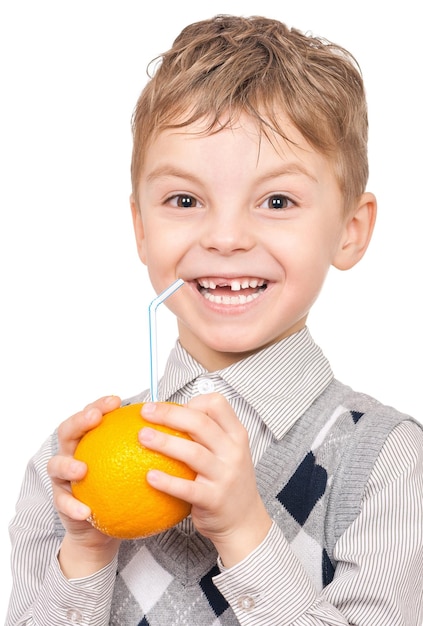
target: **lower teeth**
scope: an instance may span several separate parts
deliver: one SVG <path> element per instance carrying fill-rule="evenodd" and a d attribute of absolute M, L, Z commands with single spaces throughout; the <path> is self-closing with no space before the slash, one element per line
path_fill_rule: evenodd
<path fill-rule="evenodd" d="M 207 291 L 203 293 L 204 297 L 210 301 L 210 302 L 218 304 L 235 305 L 245 304 L 251 302 L 259 297 L 260 293 L 256 292 L 252 294 L 247 295 L 229 296 L 223 296 L 211 294 L 211 293 Z"/>

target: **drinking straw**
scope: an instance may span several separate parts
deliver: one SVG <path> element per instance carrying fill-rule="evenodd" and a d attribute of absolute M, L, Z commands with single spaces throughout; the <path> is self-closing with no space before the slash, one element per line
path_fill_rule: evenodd
<path fill-rule="evenodd" d="M 156 314 L 158 306 L 163 302 L 185 283 L 182 279 L 178 279 L 155 298 L 151 302 L 149 306 L 149 329 L 150 351 L 150 385 L 151 401 L 154 402 L 158 401 L 158 367 L 157 344 L 157 335 Z"/>

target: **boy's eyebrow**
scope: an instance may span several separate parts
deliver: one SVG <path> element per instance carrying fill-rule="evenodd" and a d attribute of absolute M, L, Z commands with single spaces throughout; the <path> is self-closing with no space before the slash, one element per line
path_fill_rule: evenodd
<path fill-rule="evenodd" d="M 197 176 L 193 173 L 178 167 L 173 164 L 163 164 L 152 170 L 147 176 L 145 181 L 150 182 L 163 177 L 170 177 L 183 178 L 195 182 L 199 180 Z M 315 182 L 319 180 L 304 166 L 298 162 L 291 162 L 265 173 L 260 179 L 261 182 L 288 175 L 303 175 L 309 178 Z"/>
<path fill-rule="evenodd" d="M 183 178 L 194 182 L 198 180 L 197 176 L 188 171 L 181 168 L 176 167 L 172 164 L 164 164 L 154 169 L 148 174 L 146 178 L 147 182 L 155 181 L 153 180 L 164 177 L 170 177 Z"/>
<path fill-rule="evenodd" d="M 266 180 L 280 177 L 288 175 L 302 175 L 307 177 L 317 183 L 318 181 L 317 177 L 311 173 L 309 169 L 308 169 L 300 163 L 295 162 L 291 162 L 286 164 L 271 171 L 266 173 L 261 180 L 266 181 Z"/>

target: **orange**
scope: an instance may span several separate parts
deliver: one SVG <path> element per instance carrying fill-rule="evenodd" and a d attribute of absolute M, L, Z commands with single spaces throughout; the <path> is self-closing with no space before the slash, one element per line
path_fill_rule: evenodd
<path fill-rule="evenodd" d="M 92 430 L 87 432 L 80 441 L 74 455 L 76 459 L 84 461 L 87 465 L 87 473 L 82 480 L 72 483 L 72 494 L 91 508 L 90 522 L 103 533 L 117 538 L 128 539 L 144 537 L 164 531 L 178 523 L 190 513 L 191 505 L 181 500 L 157 490 L 148 484 L 145 474 L 151 469 L 159 469 L 171 475 L 193 480 L 196 474 L 185 463 L 170 458 L 144 447 L 139 443 L 137 435 L 142 427 L 149 426 L 172 435 L 190 439 L 187 434 L 159 425 L 154 425 L 145 421 L 140 414 L 141 402 L 119 408 L 104 415 L 102 422 Z"/>

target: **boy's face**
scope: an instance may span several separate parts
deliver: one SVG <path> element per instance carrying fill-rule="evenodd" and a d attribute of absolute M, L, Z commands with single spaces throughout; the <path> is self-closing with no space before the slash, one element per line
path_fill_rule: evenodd
<path fill-rule="evenodd" d="M 219 369 L 303 328 L 309 311 L 320 291 L 329 268 L 333 264 L 345 270 L 359 259 L 345 256 L 353 233 L 352 217 L 345 217 L 342 196 L 330 162 L 307 144 L 301 134 L 286 121 L 285 128 L 291 144 L 274 135 L 271 142 L 259 134 L 255 123 L 244 115 L 237 124 L 211 135 L 201 134 L 205 127 L 200 123 L 181 129 L 166 130 L 158 134 L 147 150 L 138 188 L 138 210 L 132 202 L 135 229 L 140 257 L 148 267 L 151 282 L 156 292 L 161 292 L 179 277 L 187 283 L 166 302 L 177 317 L 180 341 L 190 354 L 211 371 Z"/>

